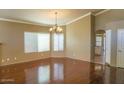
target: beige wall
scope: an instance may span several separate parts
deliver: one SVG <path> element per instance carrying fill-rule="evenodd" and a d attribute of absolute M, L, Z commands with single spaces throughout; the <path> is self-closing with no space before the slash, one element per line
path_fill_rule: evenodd
<path fill-rule="evenodd" d="M 2 46 L 2 52 L 1 50 L 2 56 L 1 56 L 4 61 L 5 62 L 1 62 L 2 65 L 17 63 L 30 61 L 31 60 L 35 60 L 43 58 L 46 58 L 50 56 L 50 52 L 38 53 L 24 53 L 24 32 L 28 32 L 26 31 L 33 32 L 48 32 L 48 27 L 45 27 L 33 25 L 23 24 L 19 23 L 11 22 L 0 21 L 0 43 L 2 43 L 1 48 Z M 7 61 L 7 58 L 10 58 L 10 61 Z M 16 59 L 18 60 L 14 60 L 14 57 L 18 58 Z"/>
<path fill-rule="evenodd" d="M 0 44 L 0 60 L 2 60 L 2 56 L 1 51 L 2 50 L 1 43 Z M 1 66 L 1 61 L 0 64 Z"/>
<path fill-rule="evenodd" d="M 90 21 L 91 25 L 90 23 L 91 29 L 91 33 L 90 34 L 91 40 L 90 38 L 91 42 L 91 61 L 94 62 L 95 56 L 95 47 L 94 49 L 96 40 L 95 37 L 95 17 L 96 16 L 92 15 L 90 17 Z"/>
<path fill-rule="evenodd" d="M 103 29 L 105 29 L 108 23 L 119 21 L 124 20 L 124 9 L 112 9 L 104 13 L 97 16 L 96 15 L 95 26 L 96 30 Z"/>
<path fill-rule="evenodd" d="M 112 37 L 111 41 L 112 39 L 111 44 L 111 61 L 110 65 L 113 66 L 117 66 L 117 60 L 116 62 L 117 54 L 117 29 L 122 28 L 124 28 L 124 9 L 116 10 L 118 9 L 114 10 L 116 9 L 112 10 L 110 10 L 104 13 L 97 16 L 96 17 L 95 23 L 96 21 L 95 26 L 96 30 L 103 29 L 104 30 L 111 29 L 112 31 L 112 36 L 111 39 Z"/>
<path fill-rule="evenodd" d="M 89 61 L 90 63 L 91 59 L 91 46 L 92 40 L 91 42 L 92 37 L 91 36 L 91 32 L 93 28 L 91 30 L 91 15 L 87 16 L 81 19 L 66 26 L 66 56 L 72 58 L 78 59 L 86 61 Z"/>

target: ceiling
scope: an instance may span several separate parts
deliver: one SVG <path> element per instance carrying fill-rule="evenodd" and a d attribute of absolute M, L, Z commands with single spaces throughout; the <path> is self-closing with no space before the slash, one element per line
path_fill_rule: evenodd
<path fill-rule="evenodd" d="M 0 9 L 0 18 L 4 18 L 14 20 L 27 22 L 43 25 L 54 25 L 55 23 L 55 14 L 53 13 L 58 12 L 58 24 L 60 25 L 64 25 L 73 20 L 90 12 L 97 13 L 103 10 L 104 9 Z"/>

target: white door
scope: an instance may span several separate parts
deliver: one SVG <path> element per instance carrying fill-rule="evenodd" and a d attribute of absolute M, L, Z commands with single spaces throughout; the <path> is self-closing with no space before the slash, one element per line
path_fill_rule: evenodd
<path fill-rule="evenodd" d="M 106 59 L 106 63 L 110 64 L 111 60 L 111 30 L 106 30 L 106 39 L 105 43 L 106 41 L 105 49 Z"/>
<path fill-rule="evenodd" d="M 118 34 L 117 47 L 117 66 L 120 67 L 124 67 L 124 29 L 120 29 L 118 30 Z"/>

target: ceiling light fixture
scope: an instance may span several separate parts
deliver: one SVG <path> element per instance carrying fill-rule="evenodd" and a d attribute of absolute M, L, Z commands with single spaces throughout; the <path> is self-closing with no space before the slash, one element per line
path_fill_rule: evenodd
<path fill-rule="evenodd" d="M 49 29 L 50 32 L 61 33 L 63 32 L 63 30 L 59 25 L 58 27 L 57 20 L 57 14 L 59 13 L 55 12 L 55 25 Z"/>

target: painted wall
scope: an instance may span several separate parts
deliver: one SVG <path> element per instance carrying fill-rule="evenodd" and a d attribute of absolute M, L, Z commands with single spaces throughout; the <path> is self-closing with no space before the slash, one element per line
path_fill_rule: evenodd
<path fill-rule="evenodd" d="M 85 17 L 72 23 L 67 25 L 66 28 L 66 56 L 71 58 L 78 59 L 86 61 L 90 61 L 89 62 L 91 61 L 91 57 L 92 53 L 91 54 L 92 48 L 91 50 L 92 45 L 90 44 L 94 43 L 92 41 L 93 37 L 91 37 L 91 32 L 93 28 L 91 26 L 92 22 L 91 24 L 91 15 L 89 15 Z"/>
<path fill-rule="evenodd" d="M 2 51 L 1 52 L 2 48 L 2 46 L 1 48 L 2 44 L 0 42 L 0 60 L 2 60 L 2 53 L 1 55 Z M 0 64 L 1 66 L 1 61 Z"/>
<path fill-rule="evenodd" d="M 95 20 L 96 18 L 95 22 L 95 26 L 96 30 L 103 29 L 105 29 L 108 23 L 115 22 L 119 21 L 124 20 L 124 9 L 112 9 L 108 11 L 101 14 L 97 16 L 96 16 Z"/>
<path fill-rule="evenodd" d="M 1 47 L 2 47 L 1 51 L 2 55 L 1 56 L 4 61 L 5 62 L 1 62 L 1 65 L 11 64 L 15 63 L 26 62 L 31 60 L 35 60 L 49 57 L 50 56 L 50 52 L 36 53 L 24 53 L 24 32 L 43 32 L 48 33 L 49 30 L 48 29 L 50 28 L 46 27 L 33 25 L 23 24 L 19 23 L 11 22 L 0 21 L 0 43 L 2 43 Z M 10 58 L 10 61 L 7 61 L 7 58 Z M 14 59 L 16 56 L 17 60 Z"/>
<path fill-rule="evenodd" d="M 111 52 L 112 50 L 111 55 L 111 61 L 110 65 L 113 66 L 117 66 L 117 60 L 116 62 L 117 56 L 117 29 L 122 28 L 124 28 L 124 10 L 122 9 L 117 9 L 119 10 L 115 9 L 114 10 L 110 10 L 104 13 L 97 16 L 96 15 L 95 22 L 95 26 L 96 30 L 102 29 L 105 30 L 111 29 L 112 30 L 112 34 L 111 41 L 112 39 L 111 44 Z"/>

